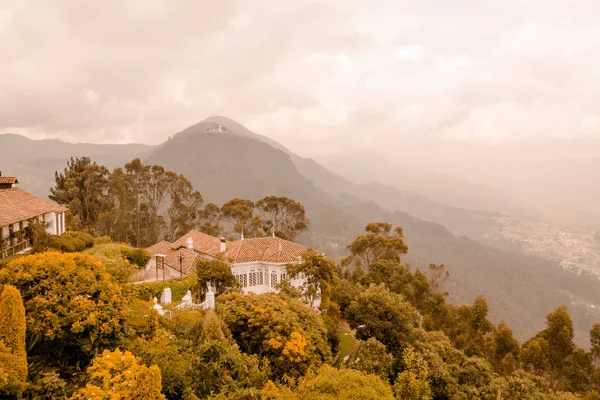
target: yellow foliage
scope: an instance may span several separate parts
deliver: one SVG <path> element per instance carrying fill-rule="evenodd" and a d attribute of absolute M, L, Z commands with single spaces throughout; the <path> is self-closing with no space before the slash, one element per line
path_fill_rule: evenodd
<path fill-rule="evenodd" d="M 161 394 L 161 371 L 156 365 L 149 367 L 139 364 L 138 359 L 129 351 L 122 352 L 118 349 L 112 352 L 105 350 L 102 355 L 95 358 L 93 364 L 88 368 L 89 382 L 86 386 L 78 391 L 72 396 L 70 400 L 116 400 L 135 399 L 164 400 L 165 396 Z"/>
<path fill-rule="evenodd" d="M 281 336 L 276 337 L 278 338 L 273 338 L 269 339 L 268 344 L 274 349 L 278 349 L 282 347 Z"/>
<path fill-rule="evenodd" d="M 300 333 L 295 331 L 291 335 L 290 340 L 287 341 L 283 350 L 282 354 L 286 355 L 289 359 L 296 362 L 301 362 L 305 355 L 305 349 L 308 343 L 304 337 Z"/>
<path fill-rule="evenodd" d="M 27 379 L 28 372 L 27 365 L 27 356 L 25 346 L 26 329 L 25 314 L 25 310 L 19 290 L 13 286 L 9 285 L 5 285 L 0 296 L 0 367 L 2 371 L 0 374 L 0 394 L 17 395 L 20 393 Z"/>

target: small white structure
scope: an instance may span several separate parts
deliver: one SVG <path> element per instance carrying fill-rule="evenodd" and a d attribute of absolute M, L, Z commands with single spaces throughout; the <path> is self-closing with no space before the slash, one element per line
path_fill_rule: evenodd
<path fill-rule="evenodd" d="M 176 307 L 179 309 L 193 308 L 194 306 L 191 292 L 192 291 L 188 290 L 183 297 L 181 301 L 181 304 Z"/>
<path fill-rule="evenodd" d="M 162 306 L 158 303 L 158 300 L 155 296 L 153 299 L 154 306 L 153 304 L 153 309 L 157 311 L 159 315 L 163 316 L 165 313 L 165 311 Z"/>
<path fill-rule="evenodd" d="M 215 294 L 210 289 L 205 295 L 206 299 L 203 303 L 197 304 L 193 303 L 192 295 L 190 290 L 188 290 L 183 297 L 181 301 L 183 302 L 176 307 L 179 309 L 195 308 L 214 309 L 215 307 Z"/>
<path fill-rule="evenodd" d="M 171 289 L 169 288 L 165 288 L 162 293 L 161 296 L 161 300 L 160 300 L 162 304 L 170 304 L 172 301 L 172 296 Z"/>

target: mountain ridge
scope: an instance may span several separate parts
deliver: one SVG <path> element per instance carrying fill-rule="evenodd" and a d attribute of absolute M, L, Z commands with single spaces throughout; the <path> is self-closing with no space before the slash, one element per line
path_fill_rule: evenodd
<path fill-rule="evenodd" d="M 344 254 L 345 246 L 362 232 L 366 223 L 373 221 L 386 221 L 403 227 L 409 250 L 405 260 L 425 270 L 430 262 L 446 264 L 451 274 L 448 286 L 451 300 L 459 304 L 470 302 L 476 294 L 483 294 L 489 299 L 490 317 L 496 321 L 504 318 L 521 338 L 529 337 L 543 326 L 545 313 L 562 303 L 569 304 L 576 326 L 578 341 L 582 344 L 592 322 L 600 316 L 589 305 L 596 305 L 600 310 L 600 298 L 596 281 L 564 271 L 555 263 L 517 253 L 495 249 L 465 237 L 457 236 L 440 224 L 417 218 L 394 206 L 394 190 L 384 207 L 372 198 L 372 191 L 381 187 L 361 187 L 331 172 L 313 160 L 304 158 L 265 142 L 260 135 L 243 134 L 207 135 L 202 134 L 207 127 L 221 124 L 234 134 L 237 127 L 227 127 L 227 121 L 220 119 L 203 121 L 186 129 L 188 134 L 177 134 L 158 146 L 149 148 L 149 154 L 140 157 L 146 161 L 159 164 L 187 176 L 208 201 L 221 203 L 234 197 L 244 197 L 256 200 L 268 194 L 274 194 L 292 197 L 304 204 L 311 222 L 311 229 L 298 239 L 304 243 L 325 250 L 328 255 L 339 257 Z M 25 159 L 16 166 L 46 182 L 42 196 L 47 196 L 47 189 L 52 183 L 52 163 L 61 164 L 55 169 L 62 170 L 67 160 L 59 157 L 70 149 L 58 153 L 57 158 L 40 167 L 38 159 Z M 133 155 L 118 153 L 120 165 L 131 160 Z M 21 186 L 28 190 L 29 181 L 25 178 Z M 14 171 L 18 176 L 23 171 Z"/>

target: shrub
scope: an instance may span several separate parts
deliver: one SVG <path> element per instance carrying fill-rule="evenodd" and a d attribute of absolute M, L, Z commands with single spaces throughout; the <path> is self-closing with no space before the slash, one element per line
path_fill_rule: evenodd
<path fill-rule="evenodd" d="M 0 284 L 14 285 L 21 293 L 26 312 L 28 356 L 41 356 L 52 362 L 58 362 L 63 366 L 70 362 L 74 364 L 82 364 L 94 355 L 98 349 L 116 344 L 122 337 L 122 329 L 124 302 L 121 287 L 113 281 L 99 261 L 90 255 L 80 253 L 70 254 L 63 254 L 55 252 L 48 252 L 23 257 L 12 261 L 0 271 Z"/>
<path fill-rule="evenodd" d="M 140 269 L 145 268 L 152 256 L 147 250 L 140 248 L 121 247 L 121 251 L 122 255 L 131 263 L 135 265 Z"/>
<path fill-rule="evenodd" d="M 133 296 L 142 300 L 148 300 L 155 297 L 159 298 L 163 290 L 167 287 L 171 288 L 172 298 L 173 301 L 180 301 L 188 290 L 193 289 L 196 285 L 196 278 L 193 274 L 180 279 L 174 279 L 166 281 L 161 281 L 149 282 L 133 285 L 130 288 Z"/>
<path fill-rule="evenodd" d="M 87 233 L 78 231 L 68 231 L 59 236 L 51 236 L 49 247 L 60 251 L 69 253 L 76 252 L 80 252 L 94 245 L 94 237 Z"/>
<path fill-rule="evenodd" d="M 285 375 L 296 377 L 303 375 L 310 367 L 318 367 L 331 358 L 331 352 L 327 340 L 327 331 L 322 319 L 314 310 L 306 306 L 299 301 L 273 293 L 259 295 L 251 294 L 245 295 L 238 293 L 220 295 L 217 306 L 217 310 L 243 352 L 265 357 L 270 361 L 274 378 L 281 378 Z"/>

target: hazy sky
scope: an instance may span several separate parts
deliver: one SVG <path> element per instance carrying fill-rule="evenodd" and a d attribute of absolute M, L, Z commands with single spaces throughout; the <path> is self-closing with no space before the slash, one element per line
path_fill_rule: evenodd
<path fill-rule="evenodd" d="M 441 137 L 492 140 L 529 136 L 593 135 L 600 133 L 600 9 L 599 0 L 329 1 L 246 0 L 192 1 L 156 0 L 73 1 L 0 0 L 0 132 L 22 133 L 32 137 L 56 137 L 70 141 L 159 143 L 174 133 L 212 114 L 225 115 L 306 155 L 383 144 L 389 149 L 409 138 Z"/>

